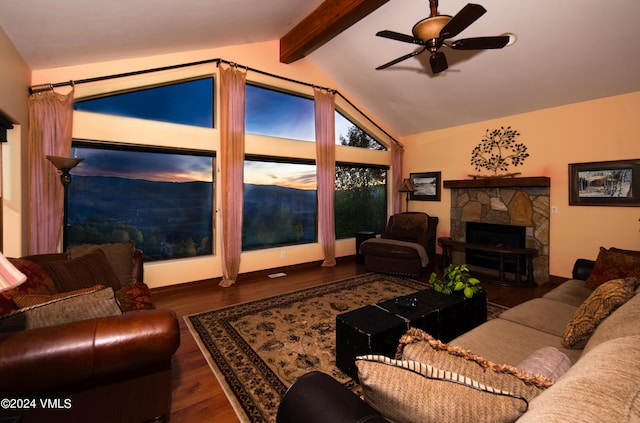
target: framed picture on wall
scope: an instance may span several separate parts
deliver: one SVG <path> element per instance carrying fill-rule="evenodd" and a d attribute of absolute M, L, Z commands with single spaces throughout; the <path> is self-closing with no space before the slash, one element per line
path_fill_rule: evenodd
<path fill-rule="evenodd" d="M 410 200 L 427 201 L 440 201 L 441 197 L 441 172 L 436 172 L 410 173 L 410 178 L 415 190 L 410 193 Z"/>
<path fill-rule="evenodd" d="M 640 206 L 640 159 L 626 160 L 569 164 L 569 205 L 602 206 Z"/>

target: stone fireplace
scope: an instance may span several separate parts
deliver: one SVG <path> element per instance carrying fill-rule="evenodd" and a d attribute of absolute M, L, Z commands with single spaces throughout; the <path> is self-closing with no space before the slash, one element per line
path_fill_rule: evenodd
<path fill-rule="evenodd" d="M 540 286 L 549 280 L 549 228 L 550 206 L 550 179 L 546 177 L 524 177 L 522 178 L 487 178 L 467 180 L 444 181 L 444 188 L 451 189 L 450 237 L 455 241 L 468 242 L 467 237 L 467 222 L 477 222 L 495 225 L 510 225 L 523 227 L 525 235 L 525 247 L 536 249 L 538 253 L 533 262 L 533 274 L 535 282 Z M 466 261 L 465 252 L 454 252 L 453 263 L 462 263 Z"/>

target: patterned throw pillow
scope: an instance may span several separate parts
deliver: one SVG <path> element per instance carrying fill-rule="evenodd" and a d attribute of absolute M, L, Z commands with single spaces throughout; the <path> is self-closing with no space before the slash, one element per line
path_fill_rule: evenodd
<path fill-rule="evenodd" d="M 360 381 L 366 402 L 387 418 L 397 423 L 438 422 L 476 423 L 481 422 L 513 422 L 528 409 L 528 401 L 514 392 L 501 389 L 474 379 L 460 373 L 442 370 L 429 364 L 408 360 L 401 361 L 375 355 L 369 355 L 356 358 Z"/>
<path fill-rule="evenodd" d="M 43 263 L 43 267 L 53 280 L 56 287 L 57 292 L 66 292 L 90 287 L 98 284 L 111 287 L 115 290 L 120 289 L 120 283 L 116 275 L 108 261 L 105 254 L 100 248 L 90 253 L 73 259 Z"/>
<path fill-rule="evenodd" d="M 628 277 L 633 277 L 640 278 L 640 251 L 636 251 L 613 248 L 607 249 L 601 247 L 592 272 L 585 284 L 588 288 L 595 289 L 600 285 L 610 280 Z"/>
<path fill-rule="evenodd" d="M 18 308 L 12 300 L 10 296 L 5 296 L 5 293 L 0 293 L 0 316 L 4 315 L 13 311 L 17 310 Z"/>
<path fill-rule="evenodd" d="M 516 367 L 510 365 L 494 363 L 487 359 L 460 347 L 444 343 L 422 330 L 415 328 L 410 328 L 400 339 L 396 359 L 419 361 L 447 371 L 457 372 L 471 378 L 497 387 L 504 390 L 513 391 L 529 399 L 534 397 L 554 383 L 552 378 L 527 373 Z"/>
<path fill-rule="evenodd" d="M 389 419 L 398 422 L 420 422 L 437 421 L 476 422 L 481 421 L 506 422 L 515 421 L 527 408 L 527 403 L 554 383 L 553 379 L 539 375 L 526 373 L 512 366 L 497 364 L 461 348 L 443 343 L 420 329 L 410 328 L 400 340 L 396 360 L 382 359 L 358 358 L 356 362 L 366 401 Z"/>
<path fill-rule="evenodd" d="M 25 294 L 54 294 L 56 291 L 53 281 L 40 265 L 31 261 L 19 258 L 9 258 L 8 260 L 21 272 L 27 276 L 27 281 L 21 285 L 11 290 L 0 293 L 0 316 L 19 309 L 12 300 L 14 295 Z"/>
<path fill-rule="evenodd" d="M 635 291 L 640 281 L 634 277 L 623 278 L 611 280 L 600 285 L 584 302 L 575 312 L 573 317 L 567 326 L 562 344 L 565 348 L 578 349 L 583 348 L 600 323 L 616 309 L 629 300 L 635 295 Z"/>
<path fill-rule="evenodd" d="M 21 309 L 7 315 L 0 317 L 0 332 L 9 332 L 50 326 L 94 318 L 121 315 L 122 313 L 116 301 L 113 289 L 109 287 L 101 290 L 76 295 Z"/>
<path fill-rule="evenodd" d="M 150 291 L 147 285 L 143 283 L 137 283 L 124 286 L 116 292 L 116 297 L 121 308 L 125 312 L 140 310 L 145 310 L 154 309 L 155 307 L 152 300 Z"/>
<path fill-rule="evenodd" d="M 133 283 L 133 275 L 135 244 L 132 240 L 127 242 L 107 244 L 86 244 L 70 246 L 67 250 L 67 254 L 71 259 L 79 257 L 94 251 L 100 249 L 104 252 L 116 275 L 121 285 L 127 285 Z"/>
<path fill-rule="evenodd" d="M 49 295 L 39 294 L 18 294 L 13 296 L 12 300 L 18 308 L 22 308 L 29 307 L 48 302 L 69 297 L 75 295 L 93 292 L 105 288 L 103 285 L 95 285 L 95 286 L 72 291 Z"/>

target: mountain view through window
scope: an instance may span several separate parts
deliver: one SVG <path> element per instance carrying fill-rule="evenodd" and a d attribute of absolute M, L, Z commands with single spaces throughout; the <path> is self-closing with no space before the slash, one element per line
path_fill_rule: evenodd
<path fill-rule="evenodd" d="M 114 243 L 132 240 L 139 249 L 143 250 L 147 261 L 212 254 L 213 160 L 212 156 L 168 152 L 76 146 L 72 150 L 73 156 L 85 158 L 74 170 L 72 182 L 69 186 L 69 203 L 67 221 L 67 240 L 69 245 L 91 243 Z"/>

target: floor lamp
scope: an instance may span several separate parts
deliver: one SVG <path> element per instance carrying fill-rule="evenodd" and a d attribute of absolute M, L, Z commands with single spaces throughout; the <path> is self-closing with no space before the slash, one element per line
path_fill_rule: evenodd
<path fill-rule="evenodd" d="M 409 198 L 410 193 L 415 191 L 415 189 L 412 182 L 410 178 L 405 178 L 399 191 L 402 192 L 406 193 L 406 207 L 405 212 L 408 212 L 408 208 Z"/>
<path fill-rule="evenodd" d="M 60 178 L 64 191 L 63 220 L 62 241 L 62 245 L 63 251 L 66 251 L 67 244 L 66 235 L 66 220 L 68 213 L 68 186 L 71 182 L 71 178 L 70 171 L 85 159 L 83 158 L 61 157 L 57 156 L 45 156 L 60 172 Z"/>

